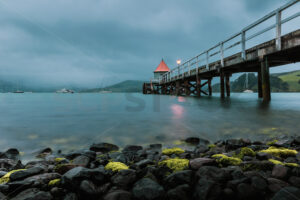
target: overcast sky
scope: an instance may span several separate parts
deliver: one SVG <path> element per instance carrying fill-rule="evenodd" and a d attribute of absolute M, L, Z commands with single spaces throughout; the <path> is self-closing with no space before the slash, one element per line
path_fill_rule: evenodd
<path fill-rule="evenodd" d="M 52 0 L 0 0 L 0 79 L 18 80 L 33 84 L 40 84 L 63 85 L 70 84 L 93 87 L 109 84 L 129 79 L 146 80 L 152 77 L 152 73 L 163 57 L 170 68 L 174 67 L 178 58 L 185 60 L 197 54 L 224 39 L 239 31 L 244 27 L 288 1 L 285 0 L 213 0 L 207 1 L 199 0 Z M 296 65 L 274 69 L 272 72 L 299 69 Z"/>

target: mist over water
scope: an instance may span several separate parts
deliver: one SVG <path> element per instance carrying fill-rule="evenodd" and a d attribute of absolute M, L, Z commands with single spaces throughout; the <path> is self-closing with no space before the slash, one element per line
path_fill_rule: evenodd
<path fill-rule="evenodd" d="M 200 98 L 157 95 L 127 94 L 120 93 L 102 94 L 60 94 L 50 93 L 37 94 L 33 93 L 17 94 L 6 94 L 0 94 L 0 133 L 1 137 L 0 144 L 1 150 L 14 147 L 25 153 L 29 153 L 43 147 L 50 147 L 56 150 L 61 149 L 65 151 L 82 148 L 88 148 L 92 143 L 103 142 L 114 143 L 122 147 L 127 144 L 140 144 L 159 143 L 172 144 L 173 141 L 191 136 L 196 136 L 215 141 L 220 139 L 245 137 L 255 140 L 260 140 L 268 136 L 287 134 L 294 135 L 300 134 L 300 93 L 278 93 L 272 94 L 272 101 L 269 105 L 265 105 L 257 98 L 257 94 L 249 94 L 233 93 L 230 99 L 221 100 L 218 93 L 211 97 L 204 97 Z"/>

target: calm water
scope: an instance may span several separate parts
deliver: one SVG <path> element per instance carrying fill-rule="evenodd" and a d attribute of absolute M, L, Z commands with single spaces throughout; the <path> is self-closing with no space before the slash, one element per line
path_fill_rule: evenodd
<path fill-rule="evenodd" d="M 30 152 L 43 147 L 51 147 L 57 149 L 69 150 L 87 147 L 94 142 L 111 142 L 122 146 L 128 144 L 145 144 L 157 142 L 171 143 L 172 141 L 190 136 L 199 136 L 213 141 L 224 138 L 239 137 L 247 137 L 253 139 L 261 139 L 264 135 L 300 134 L 300 93 L 282 93 L 272 94 L 272 102 L 268 105 L 263 105 L 257 98 L 257 94 L 233 94 L 230 100 L 221 101 L 217 94 L 213 97 L 204 97 L 200 99 L 191 97 L 156 96 L 137 94 L 33 94 L 0 94 L 0 152 L 10 147 L 15 147 L 24 152 Z"/>

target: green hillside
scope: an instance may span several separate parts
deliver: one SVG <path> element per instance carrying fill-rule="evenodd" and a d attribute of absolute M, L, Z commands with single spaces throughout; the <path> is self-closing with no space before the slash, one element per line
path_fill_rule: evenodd
<path fill-rule="evenodd" d="M 283 81 L 286 82 L 289 86 L 289 91 L 294 92 L 300 92 L 300 70 L 298 71 L 294 71 L 289 73 L 285 73 L 281 75 L 277 76 Z"/>
<path fill-rule="evenodd" d="M 101 92 L 105 91 L 118 92 L 142 92 L 142 86 L 144 82 L 144 81 L 131 80 L 127 80 L 113 85 L 102 88 L 98 88 L 81 91 L 84 92 Z"/>
<path fill-rule="evenodd" d="M 296 71 L 290 72 L 275 74 L 271 74 L 270 79 L 271 87 L 271 91 L 274 92 L 300 92 L 300 70 Z M 231 82 L 231 91 L 236 92 L 241 92 L 245 90 L 245 86 L 246 74 L 243 74 L 235 80 L 236 81 Z M 253 92 L 257 92 L 257 76 L 253 73 L 248 73 L 248 89 L 255 91 Z M 213 85 L 213 91 L 216 92 L 220 91 L 220 84 L 217 84 Z"/>

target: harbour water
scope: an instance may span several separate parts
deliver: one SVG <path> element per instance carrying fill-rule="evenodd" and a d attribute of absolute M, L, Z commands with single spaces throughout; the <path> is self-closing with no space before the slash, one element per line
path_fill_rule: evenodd
<path fill-rule="evenodd" d="M 97 94 L 80 94 L 32 93 L 17 94 L 4 93 L 0 95 L 0 150 L 14 147 L 26 153 L 45 147 L 56 149 L 69 150 L 81 148 L 86 148 L 93 143 L 102 142 L 108 142 L 123 146 L 127 144 L 171 143 L 189 136 L 196 136 L 215 141 L 220 139 L 245 137 L 255 140 L 260 140 L 267 136 L 288 134 L 293 135 L 300 135 L 300 93 L 274 93 L 270 104 L 266 105 L 259 101 L 256 94 L 233 93 L 230 99 L 221 100 L 218 93 L 208 97 L 197 98 L 193 97 L 181 97 L 162 95 L 150 95 L 117 93 Z"/>

